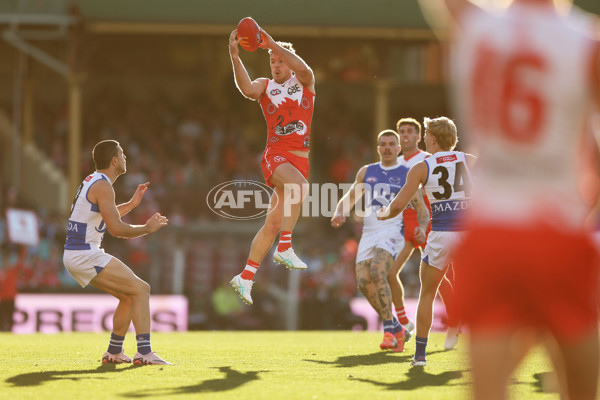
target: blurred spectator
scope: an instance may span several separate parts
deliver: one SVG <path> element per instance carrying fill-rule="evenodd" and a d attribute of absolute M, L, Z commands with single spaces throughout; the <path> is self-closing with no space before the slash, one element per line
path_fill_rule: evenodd
<path fill-rule="evenodd" d="M 0 270 L 0 331 L 11 332 L 13 324 L 13 314 L 15 310 L 15 299 L 18 292 L 19 275 L 22 268 L 26 251 L 26 247 L 22 246 L 18 256 L 13 260 L 9 245 L 2 246 L 2 270 Z"/>

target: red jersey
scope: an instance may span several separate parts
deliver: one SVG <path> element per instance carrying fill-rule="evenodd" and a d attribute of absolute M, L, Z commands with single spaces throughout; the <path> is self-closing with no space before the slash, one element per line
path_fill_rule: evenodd
<path fill-rule="evenodd" d="M 402 154 L 398 158 L 398 162 L 402 165 L 406 166 L 410 170 L 413 166 L 427 158 L 430 154 L 419 149 L 417 152 L 408 158 L 405 158 Z M 418 226 L 417 213 L 410 203 L 409 203 L 403 212 L 404 225 L 407 226 L 407 224 L 411 226 L 411 230 Z M 424 195 L 424 200 L 427 207 L 431 214 L 431 207 L 428 198 Z"/>
<path fill-rule="evenodd" d="M 268 134 L 266 147 L 288 151 L 293 150 L 308 151 L 310 143 L 311 122 L 314 109 L 314 101 L 315 95 L 302 85 L 295 75 L 285 82 L 280 84 L 271 79 L 268 80 L 264 95 L 259 100 L 267 125 Z"/>

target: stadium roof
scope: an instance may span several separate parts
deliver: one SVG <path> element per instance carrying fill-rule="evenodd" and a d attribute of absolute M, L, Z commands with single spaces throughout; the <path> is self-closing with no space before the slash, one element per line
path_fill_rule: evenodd
<path fill-rule="evenodd" d="M 361 36 L 417 38 L 430 36 L 429 29 L 418 5 L 418 0 L 204 0 L 2 0 L 0 4 L 0 23 L 9 23 L 63 26 L 73 22 L 75 15 L 82 16 L 88 31 L 99 33 L 130 33 L 219 34 L 228 33 L 238 20 L 246 16 L 252 16 L 262 25 L 274 31 L 297 36 L 339 36 L 356 37 Z M 600 0 L 576 0 L 573 2 L 585 10 L 600 14 Z"/>

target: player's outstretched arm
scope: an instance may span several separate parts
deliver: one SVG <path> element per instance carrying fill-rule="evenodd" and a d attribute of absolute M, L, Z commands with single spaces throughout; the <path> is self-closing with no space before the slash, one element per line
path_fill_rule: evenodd
<path fill-rule="evenodd" d="M 90 200 L 99 206 L 100 212 L 109 232 L 116 237 L 129 238 L 133 238 L 145 235 L 154 232 L 168 224 L 168 219 L 158 213 L 154 214 L 144 225 L 132 225 L 125 223 L 121 220 L 119 212 L 115 203 L 115 196 L 113 187 L 108 181 L 100 180 L 89 189 L 88 196 Z"/>
<path fill-rule="evenodd" d="M 261 28 L 261 33 L 262 41 L 259 47 L 271 50 L 275 54 L 280 57 L 284 62 L 295 74 L 299 81 L 313 93 L 315 93 L 315 78 L 312 70 L 302 58 L 277 44 L 269 34 L 265 30 Z"/>
<path fill-rule="evenodd" d="M 390 204 L 389 207 L 382 207 L 377 213 L 377 218 L 380 220 L 384 220 L 396 217 L 405 209 L 408 204 L 418 191 L 421 184 L 424 184 L 427 177 L 427 167 L 425 162 L 420 162 L 411 168 L 407 175 L 406 183 Z"/>
<path fill-rule="evenodd" d="M 239 56 L 239 41 L 237 38 L 237 29 L 230 34 L 229 43 L 229 48 L 230 56 L 233 68 L 234 78 L 237 87 L 244 96 L 251 99 L 256 100 L 260 99 L 264 93 L 266 86 L 266 78 L 260 78 L 252 81 Z"/>
<path fill-rule="evenodd" d="M 141 203 L 142 199 L 148 188 L 149 182 L 145 182 L 145 183 L 138 185 L 137 189 L 132 197 L 128 202 L 120 204 L 117 207 L 120 217 L 124 216 L 139 205 Z"/>
<path fill-rule="evenodd" d="M 347 192 L 343 196 L 338 203 L 331 221 L 332 227 L 339 228 L 345 221 L 350 212 L 356 203 L 362 196 L 364 193 L 364 177 L 366 173 L 367 166 L 363 166 L 357 173 L 355 180 Z"/>

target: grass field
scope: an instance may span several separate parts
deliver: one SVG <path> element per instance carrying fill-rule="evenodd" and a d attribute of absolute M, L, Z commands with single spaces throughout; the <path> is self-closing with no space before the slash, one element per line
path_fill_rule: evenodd
<path fill-rule="evenodd" d="M 470 377 L 463 336 L 456 350 L 443 351 L 443 334 L 431 334 L 427 367 L 409 368 L 408 362 L 414 351 L 414 339 L 409 342 L 405 353 L 379 352 L 380 333 L 369 332 L 227 332 L 156 333 L 152 335 L 153 350 L 157 350 L 163 358 L 176 364 L 172 366 L 101 365 L 100 359 L 107 346 L 109 334 L 83 333 L 69 333 L 53 335 L 28 335 L 0 334 L 0 348 L 3 354 L 0 370 L 0 399 L 118 399 L 155 397 L 178 399 L 195 398 L 218 399 L 371 399 L 469 399 Z M 542 381 L 551 369 L 542 351 L 536 350 L 529 357 L 514 378 L 511 391 L 515 399 L 556 399 L 557 393 L 544 393 Z M 134 334 L 128 334 L 125 343 L 126 354 L 133 356 L 136 350 Z"/>

